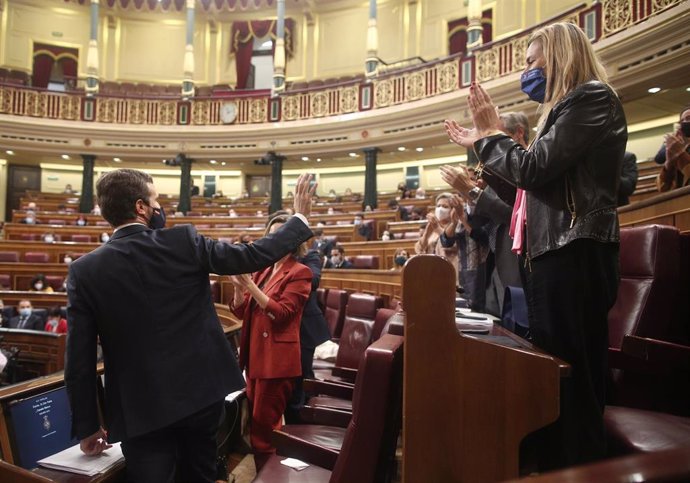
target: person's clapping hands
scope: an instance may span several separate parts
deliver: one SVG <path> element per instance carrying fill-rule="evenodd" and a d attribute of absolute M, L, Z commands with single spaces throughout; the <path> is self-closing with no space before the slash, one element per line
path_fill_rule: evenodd
<path fill-rule="evenodd" d="M 246 290 L 253 281 L 250 274 L 247 273 L 243 274 L 234 275 L 230 276 L 231 283 L 235 286 L 236 290 Z"/>
<path fill-rule="evenodd" d="M 465 167 L 459 167 L 457 168 L 447 165 L 440 168 L 442 180 L 458 191 L 463 197 L 467 198 L 469 191 L 473 189 L 476 185 L 476 184 L 471 178 L 469 173 Z"/>
<path fill-rule="evenodd" d="M 664 142 L 666 146 L 666 159 L 667 169 L 676 169 L 675 162 L 679 155 L 685 152 L 687 144 L 681 133 L 677 132 L 672 134 L 666 134 L 664 137 Z"/>
<path fill-rule="evenodd" d="M 436 230 L 440 225 L 438 218 L 432 213 L 428 213 L 426 217 L 428 222 L 427 225 L 427 232 L 430 233 Z"/>
<path fill-rule="evenodd" d="M 473 126 L 470 128 L 461 127 L 455 120 L 445 120 L 444 126 L 451 141 L 459 145 L 469 148 L 479 139 L 499 130 L 500 122 L 497 108 L 493 104 L 489 95 L 479 84 L 473 83 L 470 88 L 470 93 L 468 99 L 468 103 L 473 119 Z"/>

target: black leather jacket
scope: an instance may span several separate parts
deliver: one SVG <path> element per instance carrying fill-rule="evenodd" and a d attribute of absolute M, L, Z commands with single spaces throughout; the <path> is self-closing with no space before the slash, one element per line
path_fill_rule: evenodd
<path fill-rule="evenodd" d="M 616 206 L 624 152 L 627 140 L 627 126 L 622 106 L 616 94 L 606 85 L 596 80 L 579 85 L 551 109 L 540 136 L 526 150 L 505 135 L 488 136 L 475 142 L 474 148 L 488 173 L 527 191 L 527 210 L 526 257 L 534 258 L 546 252 L 560 248 L 577 238 L 588 238 L 603 242 L 619 242 L 619 227 Z"/>

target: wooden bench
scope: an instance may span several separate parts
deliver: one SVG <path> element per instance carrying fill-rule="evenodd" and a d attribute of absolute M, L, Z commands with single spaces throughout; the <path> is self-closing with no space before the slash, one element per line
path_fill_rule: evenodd
<path fill-rule="evenodd" d="M 51 374 L 64 368 L 64 362 L 66 334 L 57 334 L 48 332 L 16 329 L 0 328 L 0 335 L 2 339 L 1 346 L 7 350 L 16 347 L 19 351 L 17 362 L 26 376 L 30 379 Z"/>

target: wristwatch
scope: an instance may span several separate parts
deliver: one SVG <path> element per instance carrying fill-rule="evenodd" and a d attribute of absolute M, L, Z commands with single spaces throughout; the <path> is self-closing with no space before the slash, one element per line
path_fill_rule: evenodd
<path fill-rule="evenodd" d="M 476 186 L 472 189 L 468 192 L 468 196 L 472 201 L 476 201 L 482 192 L 482 189 Z"/>

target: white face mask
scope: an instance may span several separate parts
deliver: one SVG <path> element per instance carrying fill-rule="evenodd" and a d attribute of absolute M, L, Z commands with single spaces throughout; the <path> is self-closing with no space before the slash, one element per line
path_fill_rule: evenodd
<path fill-rule="evenodd" d="M 73 261 L 71 257 L 67 256 L 64 257 L 64 262 L 65 264 L 69 264 Z"/>
<path fill-rule="evenodd" d="M 355 218 L 353 224 L 356 225 L 360 225 L 362 223 L 362 219 L 358 218 Z"/>
<path fill-rule="evenodd" d="M 440 206 L 435 208 L 435 216 L 440 220 L 447 220 L 450 214 L 450 210 L 449 208 L 440 207 Z"/>
<path fill-rule="evenodd" d="M 37 283 L 35 283 L 34 288 L 39 291 L 43 289 L 43 283 L 39 282 Z"/>
<path fill-rule="evenodd" d="M 54 237 L 50 235 L 46 236 L 45 235 L 44 240 L 45 242 L 50 243 L 54 242 Z"/>
<path fill-rule="evenodd" d="M 332 256 L 331 259 L 331 263 L 334 265 L 339 265 L 341 262 L 341 260 L 340 256 Z"/>
<path fill-rule="evenodd" d="M 390 235 L 385 234 L 383 235 L 382 236 L 382 240 L 385 241 L 389 241 L 390 239 Z"/>

